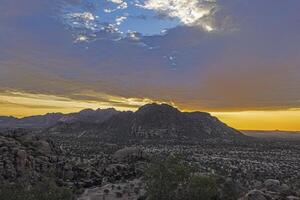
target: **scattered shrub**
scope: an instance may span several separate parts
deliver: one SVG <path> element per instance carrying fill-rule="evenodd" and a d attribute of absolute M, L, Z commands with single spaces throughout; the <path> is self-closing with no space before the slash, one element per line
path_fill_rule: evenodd
<path fill-rule="evenodd" d="M 71 190 L 67 188 L 63 187 L 58 187 L 55 183 L 54 181 L 48 180 L 44 180 L 30 187 L 27 186 L 27 187 L 21 184 L 6 186 L 1 186 L 0 193 L 0 195 L 1 199 L 8 200 L 71 200 L 75 199 L 73 194 Z"/>

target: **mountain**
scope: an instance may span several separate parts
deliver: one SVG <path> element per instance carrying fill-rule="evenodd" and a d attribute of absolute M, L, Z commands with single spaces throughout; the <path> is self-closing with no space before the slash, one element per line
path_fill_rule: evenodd
<path fill-rule="evenodd" d="M 110 109 L 96 109 L 98 110 L 86 109 L 81 111 L 77 113 L 68 114 L 61 118 L 58 122 L 66 123 L 81 122 L 100 123 L 108 119 L 114 115 L 119 113 L 118 111 L 112 108 L 108 108 Z"/>
<path fill-rule="evenodd" d="M 148 104 L 141 107 L 135 112 L 120 112 L 99 123 L 76 121 L 72 123 L 60 123 L 48 129 L 48 132 L 52 133 L 69 134 L 77 134 L 78 136 L 87 135 L 95 135 L 104 139 L 116 140 L 143 139 L 160 139 L 160 138 L 184 140 L 199 139 L 208 139 L 215 138 L 230 139 L 241 138 L 245 136 L 238 131 L 228 126 L 209 114 L 210 113 L 198 112 L 182 112 L 172 106 L 165 104 Z"/>
<path fill-rule="evenodd" d="M 100 109 L 94 110 L 90 109 L 86 109 L 76 113 L 67 114 L 55 113 L 18 119 L 13 117 L 0 117 L 0 128 L 41 128 L 46 130 L 46 132 L 60 134 L 72 134 L 80 136 L 87 135 L 95 135 L 104 139 L 114 139 L 118 140 L 137 139 L 155 139 L 160 138 L 184 140 L 187 139 L 203 139 L 218 138 L 231 139 L 243 137 L 241 133 L 223 123 L 208 113 L 200 112 L 183 112 L 167 104 L 154 104 L 145 105 L 141 107 L 135 112 L 128 111 L 126 112 L 121 112 L 112 108 L 108 109 Z"/>
<path fill-rule="evenodd" d="M 27 117 L 20 119 L 12 117 L 0 117 L 0 128 L 38 128 L 47 127 L 55 125 L 58 121 L 60 119 L 64 116 L 64 115 L 60 113 L 51 113 L 44 115 Z"/>
<path fill-rule="evenodd" d="M 12 117 L 0 117 L 0 128 L 47 128 L 56 125 L 60 123 L 68 124 L 69 123 L 79 122 L 100 123 L 106 120 L 119 112 L 112 108 L 108 108 L 110 109 L 96 109 L 98 110 L 86 109 L 81 111 L 77 113 L 66 114 L 58 113 L 51 113 L 44 115 L 34 116 L 22 118 L 20 119 Z"/>

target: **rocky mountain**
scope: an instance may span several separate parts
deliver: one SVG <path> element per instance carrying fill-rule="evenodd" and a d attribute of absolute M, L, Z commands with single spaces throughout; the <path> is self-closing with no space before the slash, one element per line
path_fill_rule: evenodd
<path fill-rule="evenodd" d="M 209 139 L 213 138 L 232 139 L 245 137 L 240 132 L 228 126 L 209 114 L 201 112 L 182 112 L 172 106 L 165 104 L 149 104 L 139 108 L 136 112 L 120 112 L 99 123 L 76 121 L 72 123 L 61 123 L 48 129 L 49 133 L 72 134 L 77 134 L 81 136 L 87 134 L 92 134 L 100 137 L 119 140 L 126 139 L 124 140 L 133 139 L 156 139 L 160 138 L 173 139 L 185 139 L 189 140 L 196 139 Z"/>
<path fill-rule="evenodd" d="M 231 139 L 244 137 L 240 132 L 228 126 L 209 114 L 202 112 L 182 112 L 172 106 L 165 104 L 148 104 L 141 107 L 135 112 L 121 112 L 112 108 L 108 109 L 96 109 L 98 110 L 86 109 L 76 113 L 66 114 L 54 113 L 38 116 L 27 117 L 19 119 L 12 117 L 0 117 L 0 128 L 39 128 L 46 129 L 49 133 L 70 134 L 74 134 L 80 136 L 87 134 L 92 134 L 104 138 L 121 140 L 132 139 L 153 139 L 157 138 L 178 139 L 207 139 L 216 138 Z"/>
<path fill-rule="evenodd" d="M 60 123 L 66 123 L 83 122 L 100 123 L 111 117 L 119 112 L 112 108 L 108 109 L 96 109 L 98 110 L 86 109 L 81 111 L 77 113 L 66 114 L 58 113 L 51 113 L 44 115 L 34 116 L 22 118 L 20 119 L 12 117 L 0 117 L 0 128 L 45 128 L 53 126 Z"/>
<path fill-rule="evenodd" d="M 223 123 L 216 118 L 207 113 L 199 112 L 181 112 L 177 109 L 169 105 L 165 104 L 160 105 L 156 104 L 150 104 L 140 108 L 135 114 L 131 127 L 131 134 L 136 136 L 147 137 L 153 137 L 157 136 L 162 137 L 167 136 L 165 137 L 184 138 L 215 138 L 219 137 L 226 138 L 236 137 L 242 135 L 239 132 Z"/>

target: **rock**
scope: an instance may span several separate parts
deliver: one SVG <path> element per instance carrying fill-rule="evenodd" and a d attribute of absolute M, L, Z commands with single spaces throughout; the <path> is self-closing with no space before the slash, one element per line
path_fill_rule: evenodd
<path fill-rule="evenodd" d="M 300 200 L 300 198 L 295 196 L 288 196 L 287 199 L 290 200 Z"/>
<path fill-rule="evenodd" d="M 243 199 L 244 200 L 268 200 L 263 192 L 262 192 L 258 190 L 253 190 L 248 193 L 246 195 Z"/>
<path fill-rule="evenodd" d="M 25 168 L 27 160 L 26 157 L 27 159 L 27 155 L 25 150 L 18 150 L 16 154 L 16 169 L 19 171 L 23 171 Z"/>
<path fill-rule="evenodd" d="M 291 188 L 286 184 L 282 184 L 280 187 L 280 194 L 285 195 L 283 196 L 288 196 L 292 194 Z"/>
<path fill-rule="evenodd" d="M 264 184 L 265 188 L 269 191 L 275 192 L 279 192 L 280 190 L 280 181 L 272 179 L 269 179 L 265 181 Z"/>
<path fill-rule="evenodd" d="M 264 184 L 260 181 L 255 180 L 253 184 L 253 187 L 256 189 L 261 189 L 263 185 Z"/>
<path fill-rule="evenodd" d="M 0 142 L 1 146 L 0 161 L 0 187 L 2 184 L 15 183 L 22 181 L 26 181 L 29 185 L 40 179 L 40 177 L 44 177 L 48 176 L 50 171 L 56 172 L 60 171 L 57 156 L 57 151 L 53 145 L 46 141 L 42 140 L 35 136 L 25 133 L 21 131 L 17 132 L 11 131 L 13 132 L 0 133 Z"/>
<path fill-rule="evenodd" d="M 140 179 L 135 179 L 131 181 L 115 184 L 107 184 L 101 187 L 91 188 L 86 189 L 84 193 L 83 194 L 79 196 L 78 200 L 84 200 L 101 199 L 114 200 L 118 199 L 123 200 L 127 200 L 129 199 L 134 200 L 145 199 L 144 197 L 146 192 L 145 191 L 145 187 L 143 183 Z"/>
<path fill-rule="evenodd" d="M 123 161 L 131 159 L 141 159 L 145 157 L 145 153 L 142 150 L 142 149 L 135 147 L 127 147 L 125 148 L 124 148 L 115 152 L 113 156 L 113 158 L 117 160 L 118 161 Z"/>

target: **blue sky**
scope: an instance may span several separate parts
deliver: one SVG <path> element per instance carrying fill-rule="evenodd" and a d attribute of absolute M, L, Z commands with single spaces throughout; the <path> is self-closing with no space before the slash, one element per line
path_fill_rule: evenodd
<path fill-rule="evenodd" d="M 199 26 L 212 32 L 213 28 L 207 19 L 205 23 L 204 21 L 205 15 L 209 16 L 217 6 L 214 1 L 201 0 L 200 2 L 194 0 L 190 1 L 184 0 L 179 1 L 177 0 L 166 1 L 158 0 L 116 0 L 94 0 L 92 1 L 83 1 L 67 3 L 62 4 L 59 9 L 61 13 L 60 17 L 62 22 L 71 29 L 77 29 L 73 31 L 77 33 L 77 41 L 90 41 L 88 40 L 103 38 L 103 36 L 97 38 L 97 34 L 110 31 L 114 33 L 116 38 L 120 37 L 122 38 L 130 36 L 130 33 L 138 33 L 143 36 L 163 35 L 168 30 L 183 25 L 192 26 L 202 21 L 204 22 Z"/>

